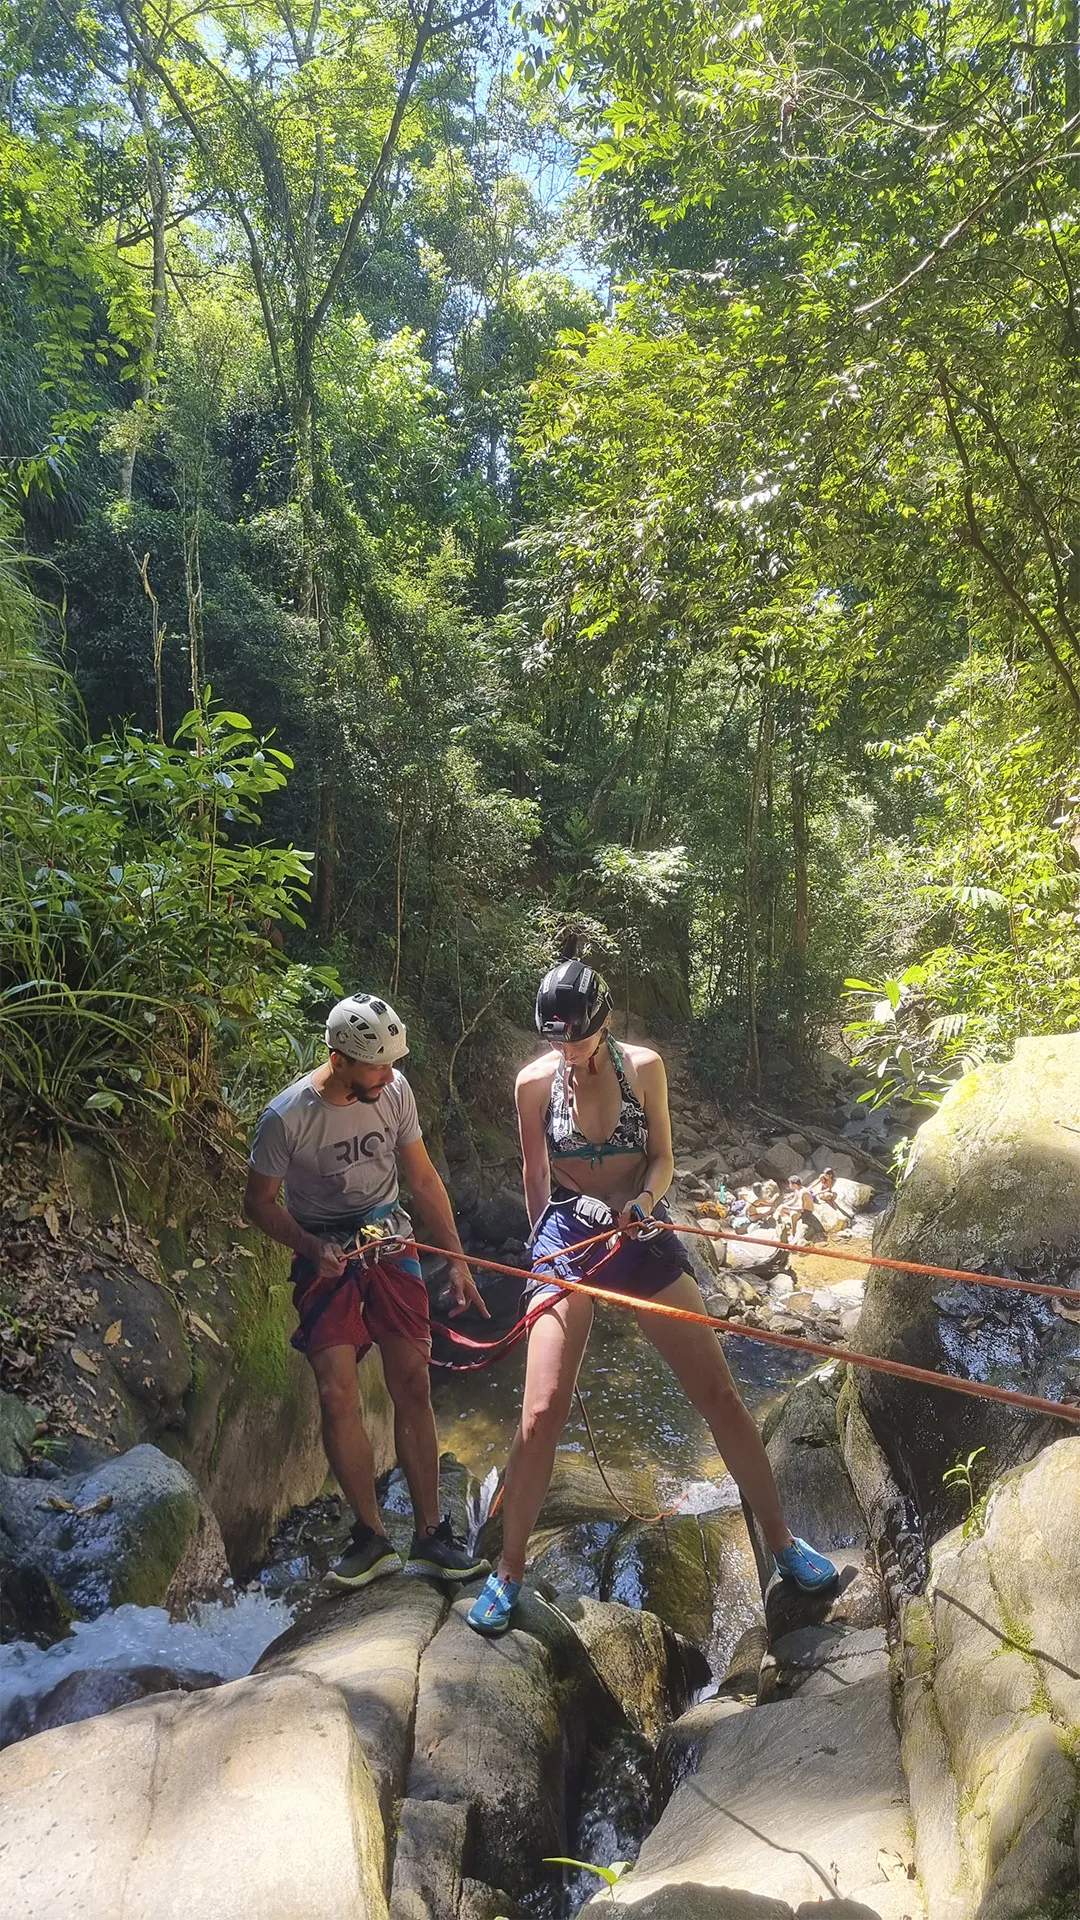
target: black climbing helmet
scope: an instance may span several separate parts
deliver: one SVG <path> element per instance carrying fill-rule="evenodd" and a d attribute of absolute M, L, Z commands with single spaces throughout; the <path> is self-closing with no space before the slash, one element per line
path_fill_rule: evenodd
<path fill-rule="evenodd" d="M 576 957 L 562 961 L 544 976 L 537 994 L 535 1013 L 536 1028 L 542 1037 L 557 1042 L 569 1042 L 584 1039 L 598 1032 L 612 1011 L 611 995 L 604 978 Z"/>

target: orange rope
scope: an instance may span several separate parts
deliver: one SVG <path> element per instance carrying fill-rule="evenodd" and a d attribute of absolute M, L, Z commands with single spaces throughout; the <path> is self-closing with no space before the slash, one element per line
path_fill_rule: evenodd
<path fill-rule="evenodd" d="M 991 1400 L 1080 1424 L 1080 1406 L 1053 1402 L 1008 1389 L 935 1372 L 878 1356 L 761 1328 L 752 1328 L 717 1317 L 653 1300 L 646 1300 L 552 1275 L 551 1285 L 639 1312 L 650 1312 L 812 1356 L 840 1360 L 850 1365 L 958 1393 Z M 474 1256 L 454 1254 L 469 1265 L 506 1274 L 528 1281 L 535 1278 L 535 1273 Z M 887 1265 L 985 1284 L 990 1276 L 957 1270 L 923 1269 L 911 1263 L 882 1262 Z M 609 1240 L 612 1235 L 603 1233 L 559 1251 L 560 1257 Z M 417 1250 L 446 1257 L 446 1249 L 415 1242 Z M 710 1238 L 737 1238 L 701 1229 L 689 1229 Z M 1071 1289 L 1039 1288 L 1058 1297 L 1070 1295 Z M 686 1231 L 674 1224 L 656 1222 L 672 1231 Z M 999 1279 L 998 1285 L 1017 1284 Z"/>

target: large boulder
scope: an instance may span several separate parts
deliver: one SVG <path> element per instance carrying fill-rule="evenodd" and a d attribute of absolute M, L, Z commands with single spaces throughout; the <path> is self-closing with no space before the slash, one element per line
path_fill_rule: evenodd
<path fill-rule="evenodd" d="M 933 1550 L 926 1595 L 910 1602 L 903 1613 L 903 1752 L 915 1822 L 916 1860 L 934 1920 L 1045 1920 L 1080 1913 L 1080 1786 L 1075 1758 L 1080 1720 L 1080 1438 L 1061 1440 L 993 1486 L 982 1515 L 941 1539 Z"/>
<path fill-rule="evenodd" d="M 694 1692 L 707 1683 L 710 1671 L 702 1653 L 650 1612 L 579 1596 L 560 1596 L 559 1609 L 572 1624 L 602 1681 L 617 1699 L 634 1729 L 654 1741 L 663 1726 L 683 1712 Z"/>
<path fill-rule="evenodd" d="M 467 1597 L 457 1601 L 421 1659 L 412 1762 L 406 1787 L 409 1799 L 461 1803 L 471 1807 L 469 1869 L 475 1877 L 516 1897 L 535 1890 L 544 1873 L 542 1858 L 567 1853 L 569 1816 L 577 1798 L 589 1750 L 628 1726 L 616 1700 L 601 1681 L 581 1641 L 562 1614 L 525 1589 L 512 1630 L 492 1644 L 466 1626 Z"/>
<path fill-rule="evenodd" d="M 752 1546 L 741 1509 L 734 1508 L 701 1515 L 678 1515 L 654 1525 L 630 1523 L 615 1537 L 606 1559 L 602 1579 L 602 1598 L 649 1611 L 704 1652 L 714 1673 L 722 1674 L 741 1635 L 761 1617 L 761 1598 Z"/>
<path fill-rule="evenodd" d="M 147 1606 L 164 1605 L 176 1613 L 216 1590 L 228 1572 L 220 1529 L 188 1470 L 152 1445 L 141 1445 L 83 1475 L 50 1479 L 0 1478 L 0 1518 L 18 1564 L 39 1570 L 64 1598 L 74 1615 L 87 1619 L 126 1603 Z"/>
<path fill-rule="evenodd" d="M 875 1253 L 938 1266 L 1018 1272 L 1070 1284 L 1080 1260 L 1080 1035 L 1020 1040 L 1009 1063 L 984 1066 L 961 1078 L 917 1135 L 910 1171 L 874 1239 Z M 872 1268 L 854 1346 L 906 1363 L 1018 1389 L 1056 1400 L 1075 1392 L 1080 1381 L 1080 1326 L 1055 1314 L 1046 1298 Z M 982 1446 L 986 1479 L 1028 1457 L 1063 1430 L 1053 1419 L 866 1371 L 859 1378 L 863 1405 L 903 1490 L 915 1500 L 931 1539 L 962 1517 L 964 1495 L 941 1477 L 956 1462 Z"/>
<path fill-rule="evenodd" d="M 9 1920 L 149 1920 L 306 1920 L 386 1920 L 384 1831 L 370 1772 L 339 1692 L 306 1674 L 274 1674 L 242 1680 L 206 1693 L 164 1694 L 13 1746 L 0 1755 L 0 1863 Z"/>
<path fill-rule="evenodd" d="M 786 1517 L 793 1532 L 812 1541 L 821 1551 L 869 1547 L 866 1524 L 843 1461 L 836 1407 L 844 1375 L 836 1363 L 829 1363 L 797 1383 L 764 1421 L 763 1436 Z"/>
<path fill-rule="evenodd" d="M 411 1746 L 420 1659 L 447 1614 L 448 1603 L 433 1585 L 401 1575 L 355 1593 L 344 1593 L 319 1605 L 270 1645 L 258 1663 L 257 1672 L 308 1672 L 342 1690 L 355 1730 L 366 1753 L 385 1818 L 389 1818 L 394 1801 L 403 1795 Z"/>
<path fill-rule="evenodd" d="M 697 1769 L 682 1780 L 630 1872 L 611 1889 L 614 1902 L 638 1916 L 726 1913 L 724 1906 L 686 1897 L 689 1888 L 708 1888 L 806 1907 L 807 1914 L 829 1913 L 828 1901 L 844 1899 L 878 1920 L 915 1920 L 923 1911 L 915 1884 L 897 1737 L 885 1678 L 869 1678 L 814 1699 L 799 1695 L 782 1703 L 715 1715 L 697 1745 Z M 610 1909 L 607 1893 L 590 1903 L 589 1915 Z M 732 1904 L 731 1915 L 756 1915 L 756 1906 Z M 677 1887 L 682 1904 L 658 1896 Z"/>

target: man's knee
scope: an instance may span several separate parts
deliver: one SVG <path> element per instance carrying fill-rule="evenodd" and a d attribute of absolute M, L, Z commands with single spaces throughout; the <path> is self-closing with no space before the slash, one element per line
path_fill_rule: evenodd
<path fill-rule="evenodd" d="M 388 1387 L 395 1408 L 402 1412 L 425 1412 L 430 1405 L 430 1383 L 427 1354 L 417 1350 L 414 1361 L 396 1365 L 388 1379 Z"/>
<path fill-rule="evenodd" d="M 332 1427 L 349 1421 L 359 1415 L 359 1399 L 358 1386 L 355 1376 L 351 1379 L 331 1375 L 317 1378 L 317 1382 L 321 1413 L 324 1421 Z"/>

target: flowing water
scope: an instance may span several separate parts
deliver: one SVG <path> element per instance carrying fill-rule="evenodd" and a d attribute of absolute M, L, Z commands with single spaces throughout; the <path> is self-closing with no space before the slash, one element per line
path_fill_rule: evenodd
<path fill-rule="evenodd" d="M 185 1621 L 171 1621 L 163 1608 L 122 1607 L 75 1626 L 69 1636 L 45 1650 L 24 1641 L 0 1647 L 0 1686 L 7 1706 L 42 1699 L 61 1681 L 77 1673 L 159 1667 L 182 1676 L 195 1673 L 231 1680 L 249 1672 L 263 1651 L 309 1603 L 348 1529 L 349 1515 L 332 1495 L 290 1515 L 275 1539 L 262 1572 L 246 1591 L 227 1590 L 221 1600 L 202 1604 Z M 661 1499 L 669 1505 L 681 1500 L 683 1512 L 706 1511 L 737 1497 L 711 1435 L 660 1356 L 624 1312 L 600 1307 L 580 1380 L 602 1462 L 607 1469 L 652 1469 Z M 482 1482 L 504 1463 L 520 1409 L 525 1350 L 520 1349 L 490 1370 L 435 1375 L 434 1399 L 441 1446 Z M 726 1341 L 727 1357 L 748 1404 L 761 1415 L 806 1367 L 797 1359 L 744 1338 Z M 575 1405 L 559 1450 L 572 1461 L 589 1455 L 588 1438 Z M 401 1484 L 391 1487 L 386 1503 L 388 1524 L 406 1525 Z"/>

